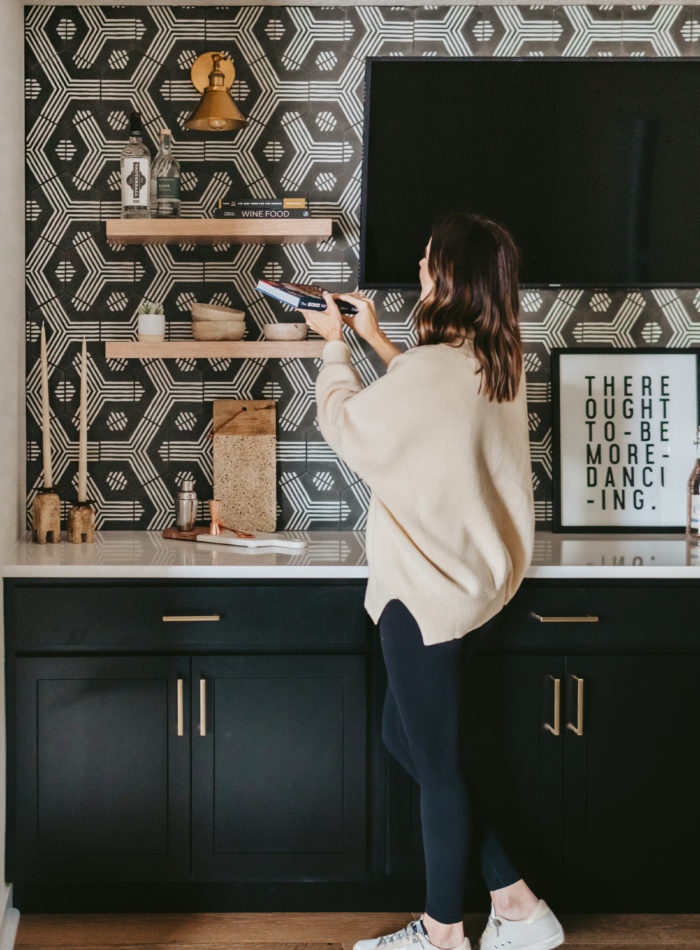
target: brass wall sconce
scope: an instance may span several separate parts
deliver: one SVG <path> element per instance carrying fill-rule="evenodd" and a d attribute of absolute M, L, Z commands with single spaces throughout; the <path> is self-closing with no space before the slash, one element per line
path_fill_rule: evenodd
<path fill-rule="evenodd" d="M 200 102 L 190 118 L 185 124 L 185 128 L 200 131 L 228 131 L 246 127 L 247 121 L 231 98 L 230 92 L 235 76 L 235 70 L 232 62 L 226 53 L 213 51 L 200 55 L 191 67 L 191 76 L 193 84 L 203 94 Z"/>

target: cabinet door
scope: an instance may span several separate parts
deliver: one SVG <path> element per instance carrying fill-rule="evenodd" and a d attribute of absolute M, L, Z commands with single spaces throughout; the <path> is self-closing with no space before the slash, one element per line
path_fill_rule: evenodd
<path fill-rule="evenodd" d="M 555 685 L 562 686 L 563 662 L 561 657 L 475 655 L 470 661 L 463 700 L 465 766 L 472 788 L 477 828 L 487 820 L 497 831 L 513 860 L 535 885 L 549 876 L 562 861 L 562 735 L 556 735 Z M 419 818 L 419 794 L 416 786 L 395 769 L 390 774 L 389 813 L 389 871 L 391 875 L 415 877 L 423 871 Z M 478 855 L 474 854 L 473 889 L 479 887 Z"/>
<path fill-rule="evenodd" d="M 292 880 L 361 878 L 366 869 L 366 746 L 365 657 L 364 656 L 255 656 L 193 658 L 193 871 L 198 880 Z"/>
<path fill-rule="evenodd" d="M 16 699 L 14 713 L 14 755 L 10 762 L 11 793 L 9 797 L 8 880 L 171 880 L 187 877 L 189 865 L 189 739 L 185 709 L 182 719 L 182 735 L 178 735 L 178 679 L 187 684 L 187 661 L 164 658 L 21 658 L 16 661 Z"/>
<path fill-rule="evenodd" d="M 542 885 L 560 868 L 563 857 L 562 822 L 563 747 L 560 702 L 563 685 L 563 663 L 561 657 L 545 656 L 477 655 L 472 661 L 464 698 L 466 767 L 474 791 L 476 812 L 493 827 L 516 866 L 534 887 Z"/>
<path fill-rule="evenodd" d="M 700 911 L 697 887 L 700 846 L 699 771 L 696 739 L 700 732 L 700 704 L 696 696 L 700 679 L 700 656 L 655 656 L 592 656 L 567 658 L 567 722 L 582 726 L 582 736 L 565 729 L 567 877 L 571 886 L 592 891 L 592 899 L 599 908 Z M 581 722 L 577 724 L 579 688 L 582 702 Z"/>

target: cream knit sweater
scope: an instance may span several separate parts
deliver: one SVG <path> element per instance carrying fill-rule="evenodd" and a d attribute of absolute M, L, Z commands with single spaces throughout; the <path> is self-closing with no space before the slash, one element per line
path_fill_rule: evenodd
<path fill-rule="evenodd" d="M 469 343 L 459 347 L 443 344 L 415 347 L 392 359 L 386 374 L 365 388 L 350 362 L 350 349 L 344 341 L 330 341 L 323 349 L 324 364 L 316 385 L 319 427 L 328 444 L 372 489 L 367 526 L 368 585 L 364 604 L 375 624 L 388 601 L 399 598 L 416 618 L 426 646 L 460 637 L 495 616 L 516 591 L 532 558 L 534 519 L 524 376 L 516 400 L 500 404 L 479 394 L 478 364 Z"/>

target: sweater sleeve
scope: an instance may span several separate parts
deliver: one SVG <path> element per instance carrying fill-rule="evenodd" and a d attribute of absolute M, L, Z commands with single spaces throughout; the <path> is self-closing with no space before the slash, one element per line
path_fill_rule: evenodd
<path fill-rule="evenodd" d="M 351 363 L 351 350 L 344 341 L 330 341 L 323 349 L 324 364 L 318 377 L 316 387 L 318 421 L 321 432 L 329 445 L 356 473 L 372 487 L 376 487 L 390 460 L 395 457 L 403 436 L 397 415 L 392 412 L 393 388 L 385 386 L 386 376 L 365 387 Z M 402 356 L 392 360 L 391 368 Z"/>

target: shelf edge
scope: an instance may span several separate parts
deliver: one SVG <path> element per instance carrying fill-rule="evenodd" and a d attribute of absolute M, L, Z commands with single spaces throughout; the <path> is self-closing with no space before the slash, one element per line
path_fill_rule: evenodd
<path fill-rule="evenodd" d="M 204 359 L 237 358 L 320 358 L 326 341 L 321 340 L 301 341 L 251 341 L 247 342 L 217 341 L 207 342 L 186 340 L 157 343 L 141 343 L 137 341 L 105 341 L 105 355 L 107 359 L 185 359 L 189 358 Z"/>

